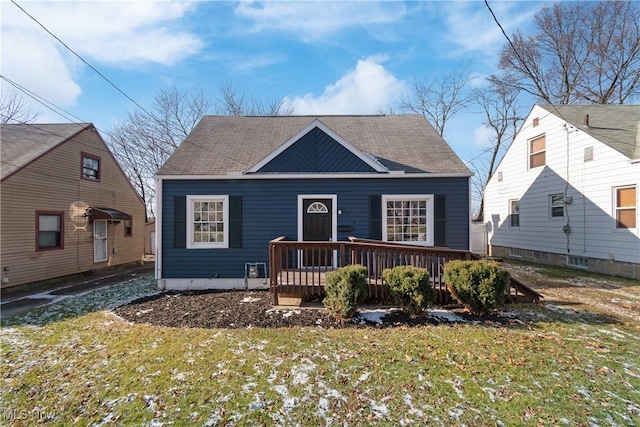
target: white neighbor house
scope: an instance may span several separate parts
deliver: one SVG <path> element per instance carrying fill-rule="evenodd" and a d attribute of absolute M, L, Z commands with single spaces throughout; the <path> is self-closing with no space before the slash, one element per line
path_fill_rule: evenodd
<path fill-rule="evenodd" d="M 640 279 L 640 222 L 639 218 L 640 168 L 640 105 L 535 105 L 486 186 L 484 197 L 485 202 L 484 219 L 487 228 L 491 256 L 513 258 L 553 265 L 566 265 L 591 271 Z"/>

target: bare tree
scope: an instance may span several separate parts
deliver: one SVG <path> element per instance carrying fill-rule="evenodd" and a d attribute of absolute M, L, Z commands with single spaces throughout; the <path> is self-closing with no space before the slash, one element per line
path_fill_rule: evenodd
<path fill-rule="evenodd" d="M 138 111 L 131 112 L 126 120 L 114 126 L 109 133 L 109 145 L 131 182 L 139 193 L 147 208 L 147 216 L 154 216 L 155 188 L 153 177 L 157 171 L 195 126 L 202 117 L 211 110 L 212 100 L 200 89 L 193 89 L 189 91 L 181 91 L 174 85 L 160 91 L 155 98 L 153 107 L 149 116 L 146 112 Z"/>
<path fill-rule="evenodd" d="M 434 79 L 428 82 L 417 78 L 413 82 L 412 92 L 400 100 L 400 109 L 405 112 L 411 111 L 418 114 L 422 114 L 429 119 L 440 136 L 444 136 L 445 127 L 448 121 L 457 113 L 468 106 L 471 100 L 471 96 L 468 90 L 470 79 L 467 67 L 456 69 L 450 74 Z"/>
<path fill-rule="evenodd" d="M 15 91 L 8 91 L 3 89 L 0 98 L 0 123 L 4 124 L 11 123 L 25 123 L 30 122 L 36 119 L 38 115 L 38 112 L 33 110 L 25 104 L 20 94 Z"/>
<path fill-rule="evenodd" d="M 501 80 L 495 80 L 489 79 L 489 89 L 479 89 L 474 92 L 474 99 L 480 107 L 484 116 L 483 125 L 491 130 L 494 135 L 489 146 L 485 149 L 481 155 L 469 162 L 475 173 L 473 182 L 474 190 L 480 199 L 479 209 L 475 216 L 475 220 L 482 219 L 484 211 L 484 202 L 483 191 L 488 181 L 493 175 L 498 163 L 517 131 L 518 123 L 523 120 L 519 113 L 518 97 L 521 92 L 510 85 L 504 85 Z"/>
<path fill-rule="evenodd" d="M 550 104 L 587 103 L 602 104 L 621 104 L 634 99 L 640 94 L 640 7 L 637 2 L 560 2 L 543 8 L 534 18 L 536 32 L 528 36 L 516 31 L 501 50 L 499 66 L 509 78 L 505 82 Z"/>
<path fill-rule="evenodd" d="M 285 105 L 284 98 L 276 99 L 264 102 L 248 95 L 247 90 L 243 87 L 233 82 L 233 79 L 225 79 L 219 85 L 220 96 L 215 103 L 215 108 L 216 114 L 223 115 L 244 115 L 248 116 L 289 115 L 293 114 L 293 109 Z"/>

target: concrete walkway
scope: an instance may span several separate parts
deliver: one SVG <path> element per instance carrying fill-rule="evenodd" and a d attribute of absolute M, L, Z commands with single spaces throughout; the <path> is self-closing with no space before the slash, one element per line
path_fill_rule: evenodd
<path fill-rule="evenodd" d="M 114 269 L 107 271 L 90 273 L 88 274 L 62 278 L 47 285 L 27 287 L 20 291 L 3 294 L 0 304 L 0 319 L 20 314 L 39 307 L 57 302 L 78 294 L 92 290 L 103 288 L 120 283 L 135 277 L 153 275 L 155 263 L 151 261 L 141 265 L 120 269 Z"/>

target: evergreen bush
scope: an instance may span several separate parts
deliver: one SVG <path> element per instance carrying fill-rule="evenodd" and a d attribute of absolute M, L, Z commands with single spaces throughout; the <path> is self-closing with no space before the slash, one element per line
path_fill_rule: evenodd
<path fill-rule="evenodd" d="M 496 308 L 504 302 L 509 283 L 509 274 L 501 268 L 496 261 L 472 261 L 454 260 L 446 263 L 444 269 L 444 278 L 448 289 L 454 298 L 472 312 L 482 314 Z"/>
<path fill-rule="evenodd" d="M 367 297 L 367 268 L 361 265 L 349 265 L 326 273 L 326 279 L 325 290 L 326 296 L 323 301 L 324 306 L 334 318 L 342 320 L 354 317 L 357 311 L 357 306 Z"/>
<path fill-rule="evenodd" d="M 411 315 L 415 315 L 419 314 L 433 303 L 435 294 L 431 283 L 429 279 L 429 273 L 427 269 L 410 266 L 399 266 L 383 270 L 383 278 L 386 285 L 388 295 L 394 303 L 399 304 L 403 311 L 407 312 Z"/>

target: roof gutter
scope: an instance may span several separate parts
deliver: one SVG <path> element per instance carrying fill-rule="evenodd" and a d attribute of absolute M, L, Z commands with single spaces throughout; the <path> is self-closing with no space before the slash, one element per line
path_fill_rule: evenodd
<path fill-rule="evenodd" d="M 279 173 L 269 174 L 239 174 L 231 173 L 227 175 L 156 175 L 154 179 L 187 180 L 258 180 L 289 179 L 293 180 L 308 179 L 388 179 L 427 178 L 453 178 L 470 177 L 474 175 L 471 171 L 467 172 L 422 173 L 396 173 L 382 174 L 378 173 L 370 174 L 346 173 L 330 174 L 283 174 Z"/>

